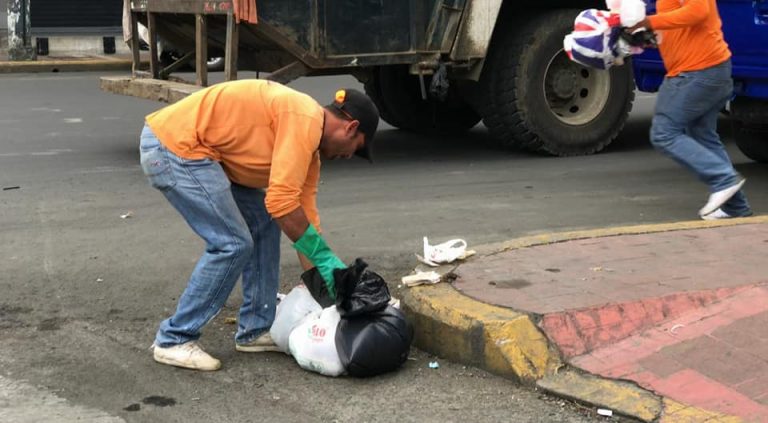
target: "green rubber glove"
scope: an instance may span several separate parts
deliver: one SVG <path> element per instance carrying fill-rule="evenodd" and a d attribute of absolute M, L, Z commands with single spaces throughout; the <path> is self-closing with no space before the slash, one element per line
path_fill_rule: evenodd
<path fill-rule="evenodd" d="M 324 280 L 330 297 L 334 300 L 336 299 L 335 281 L 333 275 L 334 269 L 342 269 L 347 267 L 333 252 L 319 233 L 311 223 L 305 232 L 293 245 L 294 248 L 308 258 L 317 268 Z"/>

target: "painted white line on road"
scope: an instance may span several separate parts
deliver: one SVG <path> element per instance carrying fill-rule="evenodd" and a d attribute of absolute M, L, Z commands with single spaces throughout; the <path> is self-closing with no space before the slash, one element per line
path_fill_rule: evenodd
<path fill-rule="evenodd" d="M 108 166 L 98 167 L 91 169 L 82 169 L 74 173 L 81 174 L 91 174 L 106 173 L 129 172 L 133 172 L 140 171 L 141 166 L 137 166 L 125 167 L 118 167 Z"/>
<path fill-rule="evenodd" d="M 28 77 L 9 77 L 4 79 L 12 79 L 16 81 L 31 81 L 36 82 L 44 80 L 68 80 L 83 79 L 87 76 L 50 76 L 46 77 L 42 76 L 32 76 Z"/>
<path fill-rule="evenodd" d="M 75 150 L 67 149 L 56 149 L 40 152 L 18 153 L 0 153 L 0 157 L 20 157 L 41 156 L 55 156 L 64 153 L 71 153 Z"/>
<path fill-rule="evenodd" d="M 39 107 L 35 108 L 32 108 L 28 110 L 38 112 L 44 111 L 48 111 L 58 113 L 56 112 L 61 112 L 61 109 L 44 107 Z"/>
<path fill-rule="evenodd" d="M 61 120 L 64 122 L 67 123 L 82 123 L 84 119 L 80 118 L 66 118 Z"/>

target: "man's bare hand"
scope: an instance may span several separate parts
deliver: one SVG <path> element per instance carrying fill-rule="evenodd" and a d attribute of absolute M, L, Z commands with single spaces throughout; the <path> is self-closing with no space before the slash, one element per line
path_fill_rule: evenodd
<path fill-rule="evenodd" d="M 293 211 L 275 220 L 282 231 L 292 242 L 296 242 L 304 233 L 310 224 L 302 208 L 300 207 Z"/>
<path fill-rule="evenodd" d="M 631 34 L 639 30 L 650 30 L 652 29 L 648 18 L 646 18 L 642 20 L 642 21 L 635 25 L 631 27 L 626 29 L 627 32 Z"/>

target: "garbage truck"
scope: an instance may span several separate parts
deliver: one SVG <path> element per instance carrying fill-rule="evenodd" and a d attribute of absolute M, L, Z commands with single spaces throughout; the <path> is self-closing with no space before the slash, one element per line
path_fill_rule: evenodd
<path fill-rule="evenodd" d="M 103 77 L 100 85 L 105 91 L 169 102 L 173 102 L 209 84 L 205 62 L 211 57 L 224 57 L 224 80 L 236 79 L 240 70 L 262 72 L 263 78 L 286 83 L 303 76 L 345 74 L 356 77 L 379 108 L 382 119 L 398 129 L 430 133 L 455 133 L 470 129 L 481 121 L 501 145 L 559 156 L 584 155 L 598 152 L 614 140 L 625 124 L 633 104 L 636 86 L 642 91 L 655 92 L 663 81 L 664 69 L 657 52 L 636 57 L 627 65 L 599 71 L 572 62 L 563 50 L 563 37 L 573 29 L 575 15 L 587 8 L 605 9 L 605 0 L 153 0 L 130 0 L 130 20 L 133 30 L 141 23 L 149 28 L 150 63 L 148 72 L 139 69 L 138 37 L 133 37 L 134 68 L 131 76 Z M 737 95 L 728 111 L 737 129 L 739 147 L 754 160 L 768 162 L 768 0 L 719 0 L 727 40 L 734 52 L 734 75 Z M 161 38 L 183 53 L 174 63 L 159 63 L 156 45 Z M 174 72 L 189 62 L 197 63 L 194 81 L 181 80 Z M 256 12 L 254 18 L 246 19 L 237 13 L 246 1 Z"/>

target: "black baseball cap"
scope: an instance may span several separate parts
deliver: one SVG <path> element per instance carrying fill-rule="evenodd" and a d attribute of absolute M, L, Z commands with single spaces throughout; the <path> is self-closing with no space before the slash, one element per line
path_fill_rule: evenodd
<path fill-rule="evenodd" d="M 356 151 L 355 155 L 366 159 L 372 163 L 372 148 L 373 140 L 379 121 L 379 111 L 371 99 L 365 94 L 357 90 L 349 88 L 345 88 L 337 91 L 333 103 L 328 106 L 339 110 L 348 117 L 352 119 L 360 122 L 359 129 L 364 135 L 364 146 Z"/>

